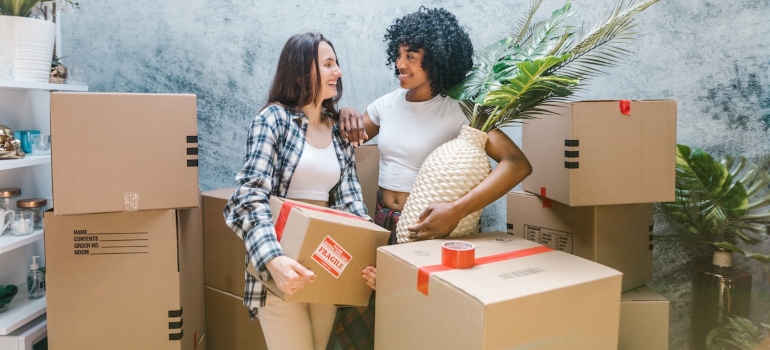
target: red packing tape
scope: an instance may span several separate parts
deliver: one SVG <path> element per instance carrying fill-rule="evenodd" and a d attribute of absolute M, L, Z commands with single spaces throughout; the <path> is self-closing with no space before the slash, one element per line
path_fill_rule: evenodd
<path fill-rule="evenodd" d="M 624 115 L 629 115 L 631 114 L 631 110 L 630 101 L 628 100 L 619 100 L 619 104 L 621 113 Z"/>
<path fill-rule="evenodd" d="M 280 241 L 292 208 L 296 207 L 339 216 L 344 217 L 365 220 L 365 219 L 350 213 L 340 212 L 335 210 L 302 203 L 285 201 L 282 205 L 275 224 L 275 228 L 277 240 Z"/>
<path fill-rule="evenodd" d="M 540 194 L 542 198 L 542 207 L 545 208 L 551 208 L 552 206 L 552 204 L 551 199 L 547 198 L 546 193 L 546 187 L 541 187 L 541 189 Z"/>
<path fill-rule="evenodd" d="M 531 248 L 523 249 L 474 259 L 473 266 L 498 262 L 552 251 L 554 249 L 544 246 L 539 246 Z M 442 265 L 436 265 L 420 267 L 418 270 L 417 283 L 417 289 L 425 295 L 428 295 L 429 278 L 432 273 L 451 270 L 455 269 L 455 268 L 441 264 Z M 442 263 L 443 261 L 443 254 L 442 256 Z"/>
<path fill-rule="evenodd" d="M 442 265 L 454 268 L 461 269 L 470 268 L 474 266 L 475 252 L 475 245 L 467 242 L 459 241 L 447 241 L 442 244 Z"/>

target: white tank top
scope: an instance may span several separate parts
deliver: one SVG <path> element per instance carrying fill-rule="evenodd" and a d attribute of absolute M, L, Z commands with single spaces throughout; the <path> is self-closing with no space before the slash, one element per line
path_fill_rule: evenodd
<path fill-rule="evenodd" d="M 407 89 L 399 89 L 381 97 L 368 106 L 367 111 L 372 122 L 379 126 L 378 143 L 380 155 L 378 185 L 383 188 L 401 192 L 410 192 L 422 164 L 431 152 L 444 143 L 456 138 L 460 133 L 462 126 L 469 123 L 457 101 L 445 96 L 438 95 L 427 101 L 419 102 L 410 102 L 406 100 Z"/>
<path fill-rule="evenodd" d="M 304 199 L 311 200 L 328 201 L 330 191 L 339 181 L 341 174 L 341 169 L 333 143 L 332 141 L 327 148 L 321 149 L 316 148 L 305 141 L 302 153 L 292 177 L 286 197 L 293 199 Z"/>

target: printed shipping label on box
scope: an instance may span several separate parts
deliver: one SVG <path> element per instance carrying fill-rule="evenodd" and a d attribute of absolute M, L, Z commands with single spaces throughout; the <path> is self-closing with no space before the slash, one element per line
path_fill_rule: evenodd
<path fill-rule="evenodd" d="M 365 266 L 375 265 L 376 249 L 386 244 L 391 232 L 350 213 L 272 196 L 270 200 L 270 206 L 280 243 L 285 255 L 296 260 L 302 265 L 314 271 L 316 275 L 315 281 L 292 295 L 285 295 L 272 280 L 264 282 L 268 289 L 284 300 L 313 303 L 330 303 L 339 305 L 362 306 L 368 305 L 372 290 L 361 277 L 361 272 Z M 250 261 L 247 270 L 253 275 L 258 276 L 254 266 Z"/>
<path fill-rule="evenodd" d="M 515 348 L 617 350 L 621 276 L 619 272 L 599 264 L 500 232 L 491 232 L 456 238 L 475 245 L 475 266 L 467 269 L 454 269 L 442 265 L 441 246 L 445 240 L 432 240 L 380 247 L 377 256 L 377 305 L 375 333 L 388 335 L 375 337 L 375 349 L 510 349 Z"/>
<path fill-rule="evenodd" d="M 676 125 L 676 102 L 671 100 L 628 101 L 630 114 L 624 114 L 620 107 L 623 102 L 615 101 L 581 101 L 547 107 L 556 114 L 543 115 L 523 123 L 522 130 L 523 149 L 532 165 L 534 172 L 521 182 L 523 189 L 571 206 L 585 206 L 642 203 L 667 202 L 674 200 Z"/>
<path fill-rule="evenodd" d="M 124 213 L 56 216 L 51 210 L 45 213 L 45 224 L 48 337 L 52 349 L 109 349 L 119 347 L 135 349 L 162 349 L 187 350 L 195 348 L 205 333 L 201 217 L 200 209 L 164 210 Z"/>
<path fill-rule="evenodd" d="M 610 267 L 623 273 L 623 292 L 645 284 L 652 280 L 652 234 L 653 212 L 652 204 L 629 204 L 623 205 L 571 207 L 522 191 L 513 191 L 506 194 L 507 210 L 507 232 L 515 236 L 531 240 L 555 249 L 576 255 Z"/>

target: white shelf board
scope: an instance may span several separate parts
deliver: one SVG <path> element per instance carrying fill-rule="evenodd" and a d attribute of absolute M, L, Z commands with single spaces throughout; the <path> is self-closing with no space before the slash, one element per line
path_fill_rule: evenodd
<path fill-rule="evenodd" d="M 30 90 L 53 91 L 88 91 L 88 86 L 82 85 L 66 84 L 39 83 L 22 81 L 6 80 L 0 79 L 0 89 L 11 90 Z"/>
<path fill-rule="evenodd" d="M 47 316 L 44 314 L 8 335 L 4 336 L 0 336 L 0 349 L 5 349 L 4 346 L 12 350 L 33 350 L 35 344 L 47 336 Z"/>
<path fill-rule="evenodd" d="M 22 159 L 4 159 L 0 160 L 0 170 L 6 170 L 26 167 L 43 164 L 51 164 L 51 155 L 41 156 L 33 156 L 28 154 Z"/>
<path fill-rule="evenodd" d="M 8 310 L 0 314 L 0 335 L 7 335 L 31 321 L 46 312 L 46 297 L 33 300 L 28 299 L 27 295 L 26 284 L 18 285 L 19 291 L 12 301 Z"/>
<path fill-rule="evenodd" d="M 7 252 L 12 250 L 32 243 L 40 240 L 44 238 L 43 230 L 35 230 L 32 234 L 25 236 L 13 236 L 10 230 L 8 230 L 0 236 L 0 254 Z"/>

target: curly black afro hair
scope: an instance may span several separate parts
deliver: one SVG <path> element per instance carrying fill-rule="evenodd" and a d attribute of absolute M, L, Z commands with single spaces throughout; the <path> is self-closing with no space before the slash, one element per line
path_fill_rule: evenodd
<path fill-rule="evenodd" d="M 445 95 L 446 91 L 462 81 L 473 65 L 472 58 L 473 48 L 469 36 L 453 14 L 443 8 L 429 9 L 422 6 L 418 11 L 395 20 L 393 24 L 389 27 L 385 36 L 385 41 L 389 43 L 386 51 L 388 58 L 387 67 L 395 67 L 395 74 L 398 75 L 398 70 L 395 64 L 401 46 L 408 46 L 409 51 L 416 52 L 420 49 L 424 49 L 422 68 L 426 71 L 431 83 L 431 89 L 434 96 L 439 94 Z"/>

